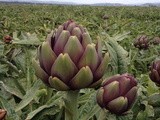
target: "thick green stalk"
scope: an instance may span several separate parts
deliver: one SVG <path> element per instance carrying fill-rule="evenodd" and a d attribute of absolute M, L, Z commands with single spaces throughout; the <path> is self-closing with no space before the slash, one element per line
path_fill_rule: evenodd
<path fill-rule="evenodd" d="M 77 120 L 78 116 L 78 103 L 77 105 L 78 102 L 79 90 L 75 91 L 66 91 L 65 104 L 65 120 Z"/>

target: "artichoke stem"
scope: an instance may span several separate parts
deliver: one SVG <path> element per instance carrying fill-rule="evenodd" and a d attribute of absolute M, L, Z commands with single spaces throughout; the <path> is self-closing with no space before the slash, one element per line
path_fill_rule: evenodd
<path fill-rule="evenodd" d="M 79 90 L 75 90 L 77 91 L 66 91 L 66 96 L 64 100 L 65 104 L 65 120 L 77 120 L 78 118 L 78 111 L 77 113 L 78 109 L 78 103 L 77 105 L 78 102 Z"/>

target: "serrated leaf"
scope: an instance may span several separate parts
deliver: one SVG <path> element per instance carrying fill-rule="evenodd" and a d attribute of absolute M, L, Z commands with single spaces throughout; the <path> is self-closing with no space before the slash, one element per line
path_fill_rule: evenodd
<path fill-rule="evenodd" d="M 61 101 L 59 100 L 62 98 L 62 94 L 57 94 L 55 95 L 51 98 L 52 102 L 50 101 L 48 104 L 41 106 L 35 110 L 29 113 L 27 116 L 26 120 L 36 119 L 34 118 L 38 119 L 38 117 L 42 116 L 42 112 L 43 114 L 44 115 L 49 114 L 49 109 L 53 108 L 53 110 L 51 114 L 52 115 L 53 115 L 60 111 L 60 106 L 59 106 Z"/>
<path fill-rule="evenodd" d="M 133 113 L 128 111 L 129 112 L 124 115 L 122 116 L 117 116 L 117 120 L 133 120 Z"/>
<path fill-rule="evenodd" d="M 0 56 L 3 56 L 4 46 L 4 45 L 0 43 Z"/>
<path fill-rule="evenodd" d="M 118 65 L 118 73 L 121 74 L 127 72 L 127 67 L 129 62 L 128 59 L 128 52 L 127 51 L 123 49 L 123 47 L 119 45 L 115 40 L 114 42 L 111 38 L 111 40 L 109 40 L 109 43 L 113 48 L 116 52 L 117 53 L 117 57 L 118 61 L 117 59 Z"/>
<path fill-rule="evenodd" d="M 117 40 L 114 40 L 119 38 L 115 38 L 118 36 L 111 37 L 108 35 L 107 34 L 107 39 L 109 40 L 105 41 L 105 44 L 109 53 L 110 53 L 111 59 L 111 65 L 113 69 L 114 67 L 116 74 L 121 74 L 127 72 L 127 67 L 129 62 L 128 53 L 127 51 L 123 49 L 123 47 L 119 44 L 118 44 Z"/>
<path fill-rule="evenodd" d="M 154 107 L 155 115 L 154 117 L 156 118 L 160 118 L 160 113 L 159 115 L 160 111 L 160 107 Z"/>
<path fill-rule="evenodd" d="M 87 102 L 89 97 L 90 97 L 90 95 L 95 91 L 88 89 L 83 89 L 79 92 L 84 94 L 80 96 L 79 96 L 78 100 L 78 104 L 83 104 Z"/>
<path fill-rule="evenodd" d="M 8 100 L 4 99 L 0 94 L 0 102 L 5 110 L 7 110 L 7 120 L 20 120 L 19 116 L 18 115 L 15 111 L 14 106 L 11 105 L 13 104 L 10 104 Z"/>
<path fill-rule="evenodd" d="M 102 109 L 96 114 L 97 120 L 106 120 L 107 117 L 108 119 L 108 117 L 104 109 Z"/>
<path fill-rule="evenodd" d="M 140 120 L 150 118 L 155 116 L 153 115 L 155 115 L 153 106 L 152 106 L 147 103 L 149 102 L 145 100 L 141 102 L 145 107 L 144 111 L 141 110 L 138 114 L 137 116 L 137 120 Z"/>
<path fill-rule="evenodd" d="M 14 32 L 13 37 L 14 40 L 12 44 L 28 45 L 40 45 L 41 43 L 36 34 L 34 32 L 33 34 L 21 32 L 21 36 L 20 34 L 19 38 L 17 38 L 17 34 L 18 33 Z"/>
<path fill-rule="evenodd" d="M 149 105 L 146 106 L 147 116 L 150 117 L 154 117 L 154 111 L 153 106 Z"/>
<path fill-rule="evenodd" d="M 31 119 L 25 119 L 28 120 L 50 120 L 46 118 L 49 117 L 51 118 L 52 115 L 53 116 L 58 113 L 60 110 L 58 106 L 53 106 L 49 108 L 46 108 L 41 111 L 37 114 Z M 53 120 L 55 120 L 54 117 L 52 117 Z"/>
<path fill-rule="evenodd" d="M 88 120 L 94 116 L 97 112 L 101 110 L 101 109 L 98 105 L 97 103 L 96 105 L 92 106 L 91 105 L 91 109 L 92 110 L 88 111 L 88 113 L 81 117 L 80 120 Z"/>
<path fill-rule="evenodd" d="M 2 58 L 0 59 L 0 62 L 4 63 L 4 66 L 1 63 L 2 67 L 4 67 L 4 71 L 6 69 L 6 66 L 8 68 L 10 67 L 13 71 L 15 71 L 16 73 L 19 73 L 19 71 L 17 67 L 12 62 L 8 61 L 6 58 Z M 3 68 L 2 69 L 3 69 Z"/>
<path fill-rule="evenodd" d="M 0 85 L 2 85 L 5 90 L 10 93 L 22 99 L 23 95 L 15 88 L 14 88 L 9 85 L 5 84 L 1 81 L 0 80 Z"/>
<path fill-rule="evenodd" d="M 153 106 L 158 107 L 159 106 L 160 108 L 160 94 L 156 93 L 154 94 L 150 96 L 149 95 L 148 102 L 149 104 Z"/>
<path fill-rule="evenodd" d="M 19 69 L 23 72 L 25 73 L 26 68 L 25 63 L 25 57 L 24 53 L 20 53 L 20 54 L 13 58 L 14 61 L 18 69 Z"/>
<path fill-rule="evenodd" d="M 0 74 L 6 74 L 8 70 L 8 66 L 5 64 L 0 64 Z"/>
<path fill-rule="evenodd" d="M 117 120 L 116 117 L 116 115 L 112 114 L 107 114 L 107 120 Z"/>
<path fill-rule="evenodd" d="M 88 120 L 94 116 L 98 111 L 100 111 L 101 108 L 97 105 L 99 104 L 96 104 L 95 96 L 95 92 L 90 93 L 92 94 L 88 94 L 88 99 L 85 104 L 82 105 L 79 109 L 79 120 Z"/>
<path fill-rule="evenodd" d="M 112 73 L 111 74 L 113 75 L 118 73 L 118 65 L 117 67 L 118 63 L 117 58 L 118 60 L 117 55 L 117 54 L 115 50 L 106 42 L 105 44 L 106 44 L 108 52 L 109 52 L 111 58 L 110 62 L 111 61 L 109 65 L 107 65 L 111 67 L 110 73 L 111 71 Z"/>
<path fill-rule="evenodd" d="M 36 93 L 38 90 L 40 86 L 40 84 L 41 84 L 43 83 L 39 80 L 37 80 L 34 84 L 30 89 L 30 91 L 29 89 L 24 97 L 23 95 L 23 98 L 21 102 L 16 106 L 15 111 L 17 112 L 27 106 L 34 98 L 36 94 Z"/>
<path fill-rule="evenodd" d="M 112 35 L 114 36 L 114 40 L 117 41 L 121 41 L 128 37 L 128 34 L 131 32 L 123 32 L 122 34 Z"/>
<path fill-rule="evenodd" d="M 137 120 L 145 120 L 147 117 L 147 113 L 142 111 L 140 111 L 137 116 L 136 119 Z"/>

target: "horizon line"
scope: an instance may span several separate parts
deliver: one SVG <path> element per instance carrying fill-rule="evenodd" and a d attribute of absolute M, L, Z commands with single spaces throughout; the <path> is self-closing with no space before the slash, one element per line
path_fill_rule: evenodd
<path fill-rule="evenodd" d="M 5 2 L 32 2 L 30 3 L 39 2 L 45 2 L 43 3 L 51 2 L 64 3 L 70 3 L 75 4 L 79 5 L 77 4 L 88 5 L 101 4 L 117 4 L 130 5 L 134 5 L 147 4 L 151 4 L 160 3 L 160 2 L 146 2 L 142 3 L 144 2 L 140 3 L 122 3 L 114 2 L 116 3 L 108 2 L 102 2 L 88 3 L 83 3 L 71 2 L 67 2 L 63 1 L 65 2 L 61 1 L 58 1 L 54 0 L 56 1 L 48 0 L 44 0 L 46 1 L 40 0 L 34 0 L 36 1 L 28 0 L 30 1 L 26 0 L 0 0 L 1 3 L 2 1 Z"/>

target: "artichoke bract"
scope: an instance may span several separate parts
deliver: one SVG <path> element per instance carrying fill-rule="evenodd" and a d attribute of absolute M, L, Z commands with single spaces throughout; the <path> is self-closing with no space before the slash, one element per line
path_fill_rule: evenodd
<path fill-rule="evenodd" d="M 143 36 L 139 36 L 134 42 L 134 46 L 139 49 L 141 50 L 142 49 L 146 50 L 147 48 L 148 50 L 149 45 L 149 41 L 147 36 L 145 35 L 141 35 Z"/>
<path fill-rule="evenodd" d="M 160 43 L 160 37 L 154 37 L 152 41 L 153 44 L 155 45 L 159 45 Z"/>
<path fill-rule="evenodd" d="M 108 63 L 109 59 L 109 54 L 107 53 L 103 55 L 102 52 L 101 41 L 98 41 L 96 45 L 93 43 L 89 34 L 86 29 L 79 25 L 75 22 L 71 20 L 68 21 L 64 23 L 65 24 L 60 25 L 56 31 L 52 32 L 48 35 L 46 40 L 38 49 L 38 61 L 33 61 L 33 67 L 34 65 L 36 75 L 47 85 L 50 87 L 54 88 L 61 91 L 72 90 L 77 90 L 83 88 L 95 87 L 96 86 L 101 83 L 102 79 L 101 79 L 104 73 Z"/>
<path fill-rule="evenodd" d="M 149 76 L 152 81 L 156 83 L 157 86 L 160 86 L 160 60 L 155 60 L 157 61 L 153 61 L 151 64 Z"/>
<path fill-rule="evenodd" d="M 0 109 L 0 120 L 4 120 L 7 113 L 7 111 L 3 109 Z"/>
<path fill-rule="evenodd" d="M 132 76 L 126 73 L 127 74 L 117 75 L 116 75 L 110 78 L 105 80 L 102 84 L 101 88 L 98 90 L 97 95 L 97 103 L 98 103 L 100 107 L 104 108 L 115 114 L 120 115 L 128 111 L 132 106 L 136 98 L 137 94 L 137 80 Z"/>

